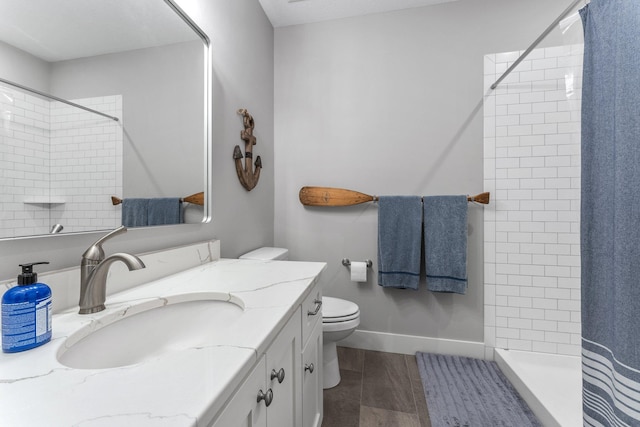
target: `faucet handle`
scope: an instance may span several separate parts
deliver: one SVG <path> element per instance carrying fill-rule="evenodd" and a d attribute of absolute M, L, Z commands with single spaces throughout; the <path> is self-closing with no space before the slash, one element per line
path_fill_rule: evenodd
<path fill-rule="evenodd" d="M 124 226 L 120 226 L 100 238 L 89 247 L 84 253 L 82 257 L 86 259 L 97 260 L 101 260 L 105 258 L 105 254 L 102 245 L 103 243 L 111 238 L 116 236 L 127 232 L 127 228 Z"/>

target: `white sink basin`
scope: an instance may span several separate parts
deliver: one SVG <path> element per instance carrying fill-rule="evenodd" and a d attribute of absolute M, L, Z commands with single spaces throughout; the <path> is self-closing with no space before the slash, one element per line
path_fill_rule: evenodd
<path fill-rule="evenodd" d="M 69 336 L 57 356 L 59 362 L 68 367 L 79 369 L 97 369 L 127 366 L 158 358 L 168 353 L 215 345 L 217 338 L 226 332 L 227 326 L 243 314 L 243 302 L 236 298 L 230 298 L 226 293 L 200 293 L 181 295 L 161 300 L 148 301 L 131 307 L 126 310 L 100 318 Z"/>

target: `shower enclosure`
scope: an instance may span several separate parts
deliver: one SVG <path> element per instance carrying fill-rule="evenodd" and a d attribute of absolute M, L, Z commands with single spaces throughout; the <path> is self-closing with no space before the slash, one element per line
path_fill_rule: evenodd
<path fill-rule="evenodd" d="M 485 55 L 484 64 L 486 96 L 484 102 L 484 190 L 493 193 L 495 202 L 485 209 L 485 289 L 485 344 L 490 353 L 496 348 L 495 359 L 546 425 L 582 426 L 580 354 L 581 348 L 580 267 L 580 109 L 583 44 L 566 46 L 535 49 L 493 91 L 489 87 L 523 52 L 513 52 Z M 563 405 L 552 406 L 554 401 L 562 401 Z"/>

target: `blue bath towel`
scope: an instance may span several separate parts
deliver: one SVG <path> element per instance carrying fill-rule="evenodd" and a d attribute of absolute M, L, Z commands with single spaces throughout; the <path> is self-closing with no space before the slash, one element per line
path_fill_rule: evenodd
<path fill-rule="evenodd" d="M 420 270 L 420 266 L 422 215 L 422 201 L 420 197 L 414 196 L 382 196 L 379 200 L 378 227 L 378 284 L 385 287 L 418 289 Z"/>
<path fill-rule="evenodd" d="M 180 198 L 155 198 L 149 199 L 148 216 L 148 226 L 159 225 L 178 224 L 182 223 L 182 212 Z"/>
<path fill-rule="evenodd" d="M 122 225 L 129 227 L 133 227 L 148 226 L 148 199 L 140 198 L 125 198 L 122 202 Z"/>
<path fill-rule="evenodd" d="M 467 286 L 467 271 L 466 264 L 467 242 L 467 213 L 468 207 L 467 196 L 432 196 L 424 198 L 424 228 L 425 264 L 427 279 L 427 287 L 430 291 L 439 292 L 449 292 L 465 294 Z"/>

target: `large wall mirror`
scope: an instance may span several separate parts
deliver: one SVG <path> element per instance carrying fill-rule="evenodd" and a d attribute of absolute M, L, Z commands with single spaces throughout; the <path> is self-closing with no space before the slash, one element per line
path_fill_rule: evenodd
<path fill-rule="evenodd" d="M 210 121 L 211 89 L 210 45 L 206 36 L 172 0 L 29 0 L 3 2 L 0 18 L 0 239 L 112 229 L 120 225 L 137 226 L 207 222 L 210 212 L 211 125 Z"/>

